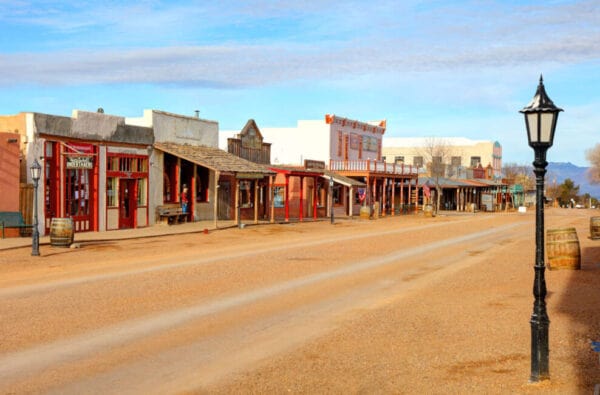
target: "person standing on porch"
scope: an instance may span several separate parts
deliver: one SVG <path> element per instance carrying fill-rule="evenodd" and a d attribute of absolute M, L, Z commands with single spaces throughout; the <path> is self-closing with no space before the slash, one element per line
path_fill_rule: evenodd
<path fill-rule="evenodd" d="M 188 188 L 186 184 L 183 184 L 183 188 L 182 192 L 180 196 L 180 200 L 183 214 L 187 214 L 188 212 L 188 206 L 189 202 L 188 195 Z"/>

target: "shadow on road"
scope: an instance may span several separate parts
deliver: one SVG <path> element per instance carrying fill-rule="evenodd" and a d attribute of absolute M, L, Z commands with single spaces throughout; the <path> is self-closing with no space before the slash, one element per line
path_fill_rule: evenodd
<path fill-rule="evenodd" d="M 562 295 L 557 304 L 558 311 L 569 318 L 571 327 L 567 344 L 573 345 L 576 349 L 576 367 L 580 387 L 593 390 L 594 386 L 600 382 L 600 368 L 599 353 L 591 349 L 590 341 L 600 341 L 600 240 L 593 242 L 599 245 L 581 248 L 581 270 L 573 273 L 567 285 L 567 291 Z"/>

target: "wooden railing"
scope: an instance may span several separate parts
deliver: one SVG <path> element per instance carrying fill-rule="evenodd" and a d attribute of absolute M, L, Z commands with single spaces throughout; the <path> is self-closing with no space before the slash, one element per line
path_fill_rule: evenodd
<path fill-rule="evenodd" d="M 381 161 L 371 160 L 330 160 L 329 166 L 329 170 L 334 171 L 368 172 L 386 173 L 390 174 L 413 175 L 418 174 L 418 168 L 412 165 L 398 164 L 392 164 Z"/>

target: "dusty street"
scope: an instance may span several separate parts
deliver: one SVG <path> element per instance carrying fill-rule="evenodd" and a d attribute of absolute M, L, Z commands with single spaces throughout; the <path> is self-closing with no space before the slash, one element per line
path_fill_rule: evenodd
<path fill-rule="evenodd" d="M 550 381 L 528 385 L 530 356 L 530 324 L 535 244 L 533 212 L 517 213 L 395 217 L 382 219 L 258 226 L 155 238 L 84 244 L 79 249 L 41 248 L 42 257 L 31 257 L 28 248 L 0 251 L 0 393 L 55 393 L 60 394 L 103 393 L 412 393 L 527 393 L 591 394 L 600 379 L 600 361 L 587 342 L 600 339 L 600 240 L 589 240 L 589 218 L 597 211 L 554 209 L 546 210 L 546 228 L 575 226 L 582 251 L 582 271 L 546 271 L 548 312 L 550 319 Z"/>

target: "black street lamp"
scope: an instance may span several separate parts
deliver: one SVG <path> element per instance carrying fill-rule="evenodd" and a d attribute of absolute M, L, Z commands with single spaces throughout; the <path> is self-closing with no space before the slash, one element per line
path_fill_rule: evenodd
<path fill-rule="evenodd" d="M 331 225 L 332 224 L 334 224 L 334 205 L 333 188 L 334 184 L 333 177 L 330 176 L 329 183 L 329 188 L 331 199 L 330 218 Z"/>
<path fill-rule="evenodd" d="M 531 382 L 549 379 L 549 350 L 548 331 L 550 322 L 547 314 L 545 298 L 546 294 L 544 250 L 544 177 L 548 163 L 546 159 L 547 150 L 552 146 L 558 115 L 563 110 L 555 106 L 551 99 L 546 94 L 541 75 L 540 81 L 532 101 L 519 112 L 524 113 L 529 145 L 533 148 L 535 154 L 533 163 L 536 180 L 536 237 L 535 276 L 533 289 L 534 299 L 533 311 L 530 322 L 531 326 Z"/>
<path fill-rule="evenodd" d="M 31 175 L 34 185 L 34 220 L 32 234 L 32 256 L 40 256 L 39 247 L 39 242 L 38 219 L 38 208 L 37 199 L 38 182 L 40 178 L 41 174 L 41 167 L 36 158 L 34 161 L 30 169 Z"/>

